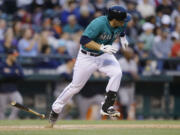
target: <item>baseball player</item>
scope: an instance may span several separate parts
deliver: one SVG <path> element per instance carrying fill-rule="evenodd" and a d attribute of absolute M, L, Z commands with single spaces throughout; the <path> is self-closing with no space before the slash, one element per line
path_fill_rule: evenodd
<path fill-rule="evenodd" d="M 105 115 L 115 117 L 121 114 L 112 107 L 114 103 L 116 98 L 122 76 L 122 72 L 119 63 L 113 54 L 117 52 L 118 50 L 112 46 L 113 41 L 118 37 L 120 37 L 121 44 L 123 49 L 124 49 L 128 46 L 128 42 L 125 36 L 125 29 L 127 25 L 128 21 L 130 21 L 131 17 L 123 7 L 119 6 L 113 6 L 108 9 L 108 16 L 101 16 L 93 20 L 87 27 L 82 35 L 80 42 L 81 43 L 81 47 L 75 64 L 73 77 L 72 81 L 63 91 L 52 105 L 52 109 L 49 116 L 50 127 L 54 127 L 53 126 L 57 120 L 59 114 L 64 106 L 70 98 L 81 90 L 88 80 L 93 72 L 97 70 L 104 73 L 110 78 L 108 84 L 106 88 L 106 93 L 105 100 L 102 104 L 101 115 Z"/>

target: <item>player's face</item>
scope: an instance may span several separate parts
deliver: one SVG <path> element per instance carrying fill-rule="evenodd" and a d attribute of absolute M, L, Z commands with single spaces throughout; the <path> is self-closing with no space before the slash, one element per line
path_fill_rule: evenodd
<path fill-rule="evenodd" d="M 115 21 L 114 25 L 115 23 L 115 27 L 120 27 L 124 26 L 124 21 L 120 21 L 116 20 Z"/>

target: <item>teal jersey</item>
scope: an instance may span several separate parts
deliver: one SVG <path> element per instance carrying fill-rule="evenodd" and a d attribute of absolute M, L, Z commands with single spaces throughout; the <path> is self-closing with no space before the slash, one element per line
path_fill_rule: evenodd
<path fill-rule="evenodd" d="M 115 28 L 111 27 L 110 23 L 109 25 L 109 21 L 107 17 L 108 16 L 101 16 L 95 19 L 89 24 L 85 30 L 82 35 L 85 36 L 86 36 L 96 42 L 100 44 L 108 45 L 112 45 L 112 44 L 117 37 L 120 37 L 120 34 L 123 32 L 125 32 L 125 29 L 127 25 L 127 23 L 125 23 L 123 27 L 119 27 Z M 88 51 L 98 53 L 102 53 L 104 52 L 94 50 L 87 48 L 83 45 L 82 44 L 82 48 Z"/>

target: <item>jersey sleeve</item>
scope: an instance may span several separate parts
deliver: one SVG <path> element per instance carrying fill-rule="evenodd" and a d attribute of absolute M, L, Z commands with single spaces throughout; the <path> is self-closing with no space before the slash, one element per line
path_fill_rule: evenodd
<path fill-rule="evenodd" d="M 86 36 L 91 39 L 95 39 L 101 32 L 103 28 L 103 23 L 104 25 L 103 21 L 95 19 L 96 20 L 94 20 L 88 25 L 83 34 L 83 36 Z"/>

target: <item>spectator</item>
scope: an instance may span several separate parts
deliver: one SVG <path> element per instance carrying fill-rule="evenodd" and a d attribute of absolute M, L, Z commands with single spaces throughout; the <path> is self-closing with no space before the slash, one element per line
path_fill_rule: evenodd
<path fill-rule="evenodd" d="M 134 55 L 133 50 L 131 48 L 127 48 L 124 52 L 124 57 L 120 58 L 119 61 L 120 64 L 122 69 L 123 74 L 124 74 L 132 78 L 134 80 L 129 82 L 123 83 L 121 85 L 119 91 L 120 104 L 122 105 L 122 114 L 124 119 L 135 119 L 135 105 L 134 107 L 135 101 L 134 97 L 135 93 L 135 85 L 133 81 L 138 79 L 139 78 L 137 72 L 138 72 L 137 65 L 134 59 L 133 60 Z"/>
<path fill-rule="evenodd" d="M 19 42 L 18 46 L 19 52 L 21 56 L 36 56 L 38 55 L 39 47 L 39 36 L 38 34 L 34 34 L 33 39 L 32 37 L 32 30 L 29 28 L 28 28 L 24 30 L 23 37 Z"/>
<path fill-rule="evenodd" d="M 65 8 L 61 13 L 61 17 L 60 18 L 62 25 L 66 25 L 68 21 L 68 16 L 71 15 L 75 15 L 77 19 L 79 15 L 79 8 L 78 10 L 77 5 L 75 1 L 76 0 L 67 0 L 67 7 L 65 7 Z"/>
<path fill-rule="evenodd" d="M 16 63 L 16 61 L 18 54 L 16 50 L 10 49 L 12 50 L 8 50 L 7 54 L 8 54 L 6 59 L 5 60 L 5 61 L 0 64 L 0 73 L 3 79 L 0 85 L 0 120 L 5 119 L 5 117 L 6 109 L 9 103 L 10 102 L 14 101 L 19 103 L 22 104 L 23 100 L 21 95 L 18 91 L 17 86 L 17 81 L 22 79 L 23 77 L 23 73 L 20 65 Z M 15 108 L 12 108 L 11 114 L 9 115 L 9 119 L 15 119 L 18 117 L 18 113 L 19 109 Z"/>
<path fill-rule="evenodd" d="M 134 45 L 136 41 L 138 38 L 138 33 L 137 28 L 135 23 L 135 19 L 133 18 L 127 25 L 126 33 L 128 36 L 130 44 Z"/>
<path fill-rule="evenodd" d="M 6 21 L 4 19 L 0 19 L 0 40 L 1 42 L 4 38 L 4 34 L 6 27 Z"/>
<path fill-rule="evenodd" d="M 99 10 L 103 12 L 104 14 L 106 12 L 106 8 L 105 1 L 103 0 L 97 0 L 97 1 L 93 3 L 95 8 L 95 10 Z"/>
<path fill-rule="evenodd" d="M 173 10 L 173 8 L 170 2 L 170 0 L 162 0 L 162 3 L 156 7 L 156 13 L 162 12 L 160 13 L 165 14 L 171 15 L 171 14 Z"/>
<path fill-rule="evenodd" d="M 168 58 L 170 55 L 172 44 L 172 42 L 168 34 L 168 30 L 164 29 L 163 29 L 161 34 L 160 41 L 155 43 L 154 42 L 153 48 L 152 50 L 155 57 L 160 58 Z"/>
<path fill-rule="evenodd" d="M 62 33 L 62 28 L 60 24 L 60 20 L 58 18 L 54 18 L 52 22 L 52 28 L 53 34 L 56 38 L 60 38 L 60 36 Z"/>
<path fill-rule="evenodd" d="M 173 32 L 172 34 L 173 46 L 172 44 L 171 55 L 173 57 L 180 57 L 180 42 L 179 33 L 175 32 Z"/>
<path fill-rule="evenodd" d="M 109 0 L 111 1 L 107 1 L 107 6 L 106 7 L 108 8 L 114 5 L 120 5 L 125 8 L 126 8 L 126 5 L 124 1 L 122 0 Z"/>
<path fill-rule="evenodd" d="M 5 36 L 3 46 L 4 44 L 3 48 L 4 46 L 4 53 L 7 53 L 8 50 L 12 48 L 16 48 L 17 50 L 17 44 L 18 44 L 16 39 L 14 38 L 13 29 L 12 28 L 8 28 L 6 32 L 5 31 Z"/>
<path fill-rule="evenodd" d="M 144 50 L 144 43 L 146 43 L 142 40 L 139 40 L 135 43 L 137 43 L 134 48 L 135 53 L 138 57 L 143 58 L 147 58 L 149 56 L 148 52 Z"/>
<path fill-rule="evenodd" d="M 148 23 L 143 24 L 143 28 L 144 32 L 141 34 L 139 38 L 141 38 L 139 39 L 145 42 L 144 46 L 144 50 L 148 52 L 151 52 L 153 43 L 154 43 L 154 36 L 153 32 L 154 26 L 153 24 L 146 22 Z"/>
<path fill-rule="evenodd" d="M 62 39 L 58 41 L 58 44 L 56 49 L 57 53 L 57 54 L 62 55 L 69 53 L 67 52 L 66 41 Z"/>
<path fill-rule="evenodd" d="M 174 26 L 176 24 L 175 21 L 176 18 L 180 16 L 180 2 L 177 3 L 177 8 L 173 10 L 171 17 L 172 23 Z"/>
<path fill-rule="evenodd" d="M 81 9 L 81 7 L 87 7 L 88 11 L 91 15 L 94 14 L 95 10 L 95 9 L 92 3 L 88 0 L 81 0 L 79 4 Z"/>
<path fill-rule="evenodd" d="M 164 29 L 167 29 L 170 33 L 172 31 L 171 28 L 171 19 L 169 15 L 163 15 L 161 19 L 161 25 L 162 23 L 161 27 Z"/>
<path fill-rule="evenodd" d="M 22 36 L 22 23 L 19 21 L 16 21 L 13 23 L 13 27 L 14 37 L 18 42 Z"/>
<path fill-rule="evenodd" d="M 141 19 L 142 17 L 140 13 L 136 8 L 137 3 L 134 1 L 128 1 L 127 4 L 127 11 L 134 17 L 138 19 Z"/>
<path fill-rule="evenodd" d="M 155 15 L 155 10 L 154 6 L 150 4 L 149 0 L 143 0 L 143 2 L 137 5 L 137 9 L 141 14 L 143 18 L 147 18 L 147 17 Z"/>
<path fill-rule="evenodd" d="M 78 18 L 78 23 L 84 28 L 89 24 L 92 19 L 90 11 L 89 11 L 87 6 L 83 6 L 81 7 L 80 8 L 80 16 Z"/>
<path fill-rule="evenodd" d="M 70 33 L 68 34 L 73 34 L 81 30 L 82 28 L 77 22 L 76 17 L 74 15 L 70 15 L 68 18 L 68 24 L 66 24 L 63 28 L 63 32 Z"/>

